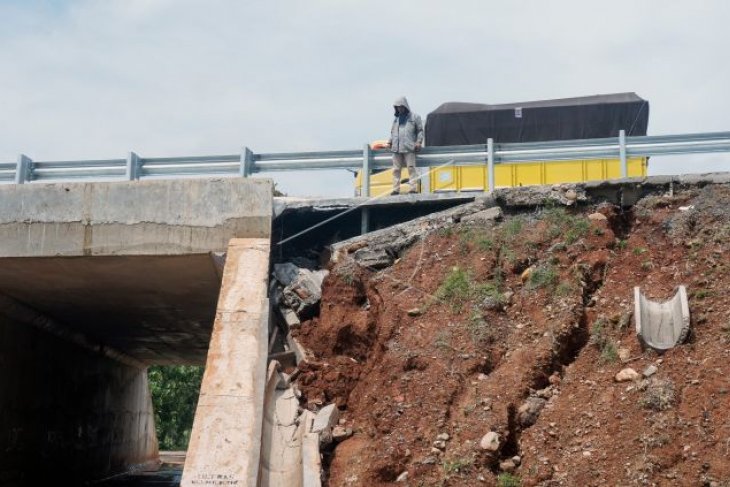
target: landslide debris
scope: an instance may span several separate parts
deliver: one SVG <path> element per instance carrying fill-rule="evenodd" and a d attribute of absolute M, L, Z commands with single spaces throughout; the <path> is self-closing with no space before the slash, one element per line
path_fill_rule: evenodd
<path fill-rule="evenodd" d="M 643 198 L 632 209 L 587 202 L 581 193 L 556 204 L 529 206 L 522 213 L 509 208 L 469 218 L 494 206 L 494 202 L 480 203 L 464 213 L 420 222 L 415 237 L 402 229 L 380 233 L 373 245 L 364 237 L 337 247 L 322 288 L 318 315 L 302 315 L 301 326 L 291 333 L 312 355 L 300 365 L 297 381 L 303 407 L 316 411 L 333 402 L 339 410 L 339 426 L 348 433 L 324 451 L 325 486 L 413 485 L 436 486 L 493 485 L 727 485 L 730 481 L 730 360 L 730 274 L 730 186 L 714 185 Z M 662 355 L 642 349 L 633 329 L 633 287 L 639 285 L 652 299 L 667 299 L 681 283 L 688 287 L 693 330 L 689 342 Z M 372 266 L 374 254 L 358 260 L 361 250 L 388 255 Z M 628 367 L 635 372 L 625 382 L 617 382 L 614 377 Z"/>

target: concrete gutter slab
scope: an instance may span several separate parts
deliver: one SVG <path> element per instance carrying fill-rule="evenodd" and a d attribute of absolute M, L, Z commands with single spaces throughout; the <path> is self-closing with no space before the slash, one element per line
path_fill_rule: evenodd
<path fill-rule="evenodd" d="M 635 307 L 635 321 L 637 334 L 646 345 L 658 351 L 664 351 L 670 349 L 683 342 L 688 336 L 690 329 L 690 314 L 685 286 L 679 286 L 677 292 L 670 300 L 661 303 L 649 300 L 641 292 L 639 287 L 634 287 Z"/>

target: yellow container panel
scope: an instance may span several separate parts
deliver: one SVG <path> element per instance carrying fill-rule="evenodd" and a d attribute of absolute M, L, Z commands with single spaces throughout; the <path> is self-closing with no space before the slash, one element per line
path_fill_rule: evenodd
<path fill-rule="evenodd" d="M 453 167 L 442 167 L 431 172 L 431 192 L 442 191 L 456 191 L 458 187 L 457 182 L 457 168 Z"/>
<path fill-rule="evenodd" d="M 645 158 L 629 158 L 627 162 L 628 168 L 628 173 L 629 177 L 642 177 L 647 175 L 647 167 Z"/>
<path fill-rule="evenodd" d="M 486 171 L 486 166 L 463 166 L 458 168 L 459 170 L 459 187 L 461 191 L 484 191 L 487 182 Z"/>
<path fill-rule="evenodd" d="M 502 165 L 495 165 L 495 187 L 510 187 L 514 186 L 514 180 L 515 176 L 514 165 L 508 164 Z M 488 182 L 488 179 L 484 180 Z"/>
<path fill-rule="evenodd" d="M 566 182 L 577 182 L 584 181 L 584 161 L 578 160 L 580 161 L 557 161 L 544 163 L 544 179 L 543 184 L 552 184 Z"/>
<path fill-rule="evenodd" d="M 593 160 L 534 162 L 507 164 L 496 164 L 495 169 L 496 187 L 507 187 L 577 182 L 618 178 L 621 174 L 619 159 L 596 159 Z M 435 169 L 429 174 L 431 192 L 460 191 L 485 191 L 488 185 L 486 164 L 482 166 L 452 166 Z M 392 170 L 388 169 L 371 176 L 371 195 L 376 196 L 390 193 L 392 181 Z M 647 158 L 631 158 L 627 161 L 629 177 L 647 176 Z M 358 172 L 355 182 L 357 195 L 361 187 L 361 176 Z M 406 184 L 401 184 L 401 193 L 409 190 Z M 407 172 L 403 171 L 403 179 L 407 179 Z"/>
<path fill-rule="evenodd" d="M 519 164 L 514 164 L 515 176 L 514 180 L 515 186 L 539 185 L 543 184 L 542 169 L 543 163 L 521 163 Z"/>
<path fill-rule="evenodd" d="M 584 161 L 585 167 L 585 180 L 598 180 L 605 179 L 605 168 L 608 161 L 601 159 L 591 160 Z"/>

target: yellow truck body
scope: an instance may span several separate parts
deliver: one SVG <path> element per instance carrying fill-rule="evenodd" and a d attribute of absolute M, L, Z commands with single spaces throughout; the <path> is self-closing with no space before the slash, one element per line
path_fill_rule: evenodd
<path fill-rule="evenodd" d="M 495 165 L 495 188 L 564 183 L 572 183 L 620 178 L 621 174 L 620 160 L 616 159 L 593 159 L 589 160 L 555 161 L 544 161 L 513 163 L 501 163 Z M 426 182 L 430 192 L 488 191 L 488 171 L 486 165 L 473 165 L 467 166 L 451 165 L 438 168 L 420 168 L 419 192 L 425 192 Z M 374 197 L 389 194 L 392 187 L 392 170 L 388 169 L 371 175 L 370 182 L 370 195 Z M 647 175 L 647 157 L 637 157 L 627 159 L 627 176 L 632 177 L 642 177 Z M 355 195 L 361 195 L 362 174 L 359 170 L 355 180 Z M 407 179 L 409 174 L 405 168 L 402 172 L 401 192 L 408 191 Z"/>

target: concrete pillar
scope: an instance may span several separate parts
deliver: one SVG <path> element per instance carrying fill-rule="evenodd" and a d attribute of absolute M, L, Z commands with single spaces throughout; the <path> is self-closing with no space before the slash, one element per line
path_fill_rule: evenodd
<path fill-rule="evenodd" d="M 228 249 L 219 299 L 204 375 L 182 479 L 181 486 L 220 485 L 255 486 L 259 469 L 267 359 L 268 331 L 268 307 L 267 290 L 270 244 L 269 239 L 252 238 L 248 239 L 232 239 Z"/>

